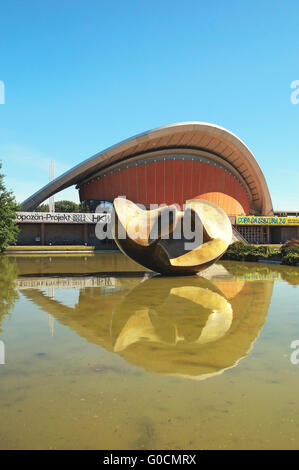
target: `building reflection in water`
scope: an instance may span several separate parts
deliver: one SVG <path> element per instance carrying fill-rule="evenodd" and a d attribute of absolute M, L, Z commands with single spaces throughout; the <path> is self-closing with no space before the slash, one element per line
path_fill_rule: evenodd
<path fill-rule="evenodd" d="M 207 278 L 197 276 L 173 278 L 149 277 L 130 277 L 126 278 L 108 277 L 99 277 L 63 279 L 46 278 L 42 279 L 19 279 L 19 288 L 25 296 L 39 306 L 42 310 L 86 339 L 124 357 L 129 362 L 155 373 L 170 374 L 199 379 L 204 379 L 221 373 L 227 369 L 236 366 L 240 360 L 248 354 L 265 321 L 272 294 L 274 280 L 270 275 L 255 282 L 244 268 L 238 271 L 229 264 L 218 264 L 207 274 Z M 78 302 L 73 309 L 54 299 L 56 294 L 47 295 L 47 286 L 70 287 L 81 285 Z"/>

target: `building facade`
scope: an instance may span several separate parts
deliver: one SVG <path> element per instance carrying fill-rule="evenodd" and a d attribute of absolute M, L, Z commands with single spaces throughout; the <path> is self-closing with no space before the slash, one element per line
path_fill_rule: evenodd
<path fill-rule="evenodd" d="M 82 202 L 92 211 L 102 202 L 112 202 L 115 197 L 124 196 L 136 203 L 141 203 L 147 206 L 151 204 L 178 204 L 182 206 L 187 199 L 200 198 L 216 203 L 230 216 L 234 225 L 249 242 L 256 243 L 280 242 L 299 235 L 297 226 L 288 225 L 287 232 L 283 226 L 273 228 L 271 223 L 237 224 L 237 218 L 241 216 L 268 217 L 274 216 L 271 198 L 265 178 L 255 158 L 246 145 L 236 136 L 224 128 L 212 124 L 199 122 L 183 122 L 162 127 L 140 134 L 105 150 L 84 161 L 59 177 L 28 198 L 23 204 L 23 211 L 32 211 L 42 202 L 58 192 L 72 185 L 76 185 Z"/>

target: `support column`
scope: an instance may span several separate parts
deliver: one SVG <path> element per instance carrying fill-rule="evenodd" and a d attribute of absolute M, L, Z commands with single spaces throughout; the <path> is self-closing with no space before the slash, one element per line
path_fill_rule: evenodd
<path fill-rule="evenodd" d="M 260 238 L 259 243 L 263 243 L 263 226 L 260 226 L 260 230 L 259 233 L 260 231 L 259 238 Z"/>
<path fill-rule="evenodd" d="M 86 222 L 84 225 L 84 243 L 87 244 L 88 242 L 88 225 Z"/>
<path fill-rule="evenodd" d="M 43 223 L 41 223 L 41 245 L 44 245 L 45 243 L 45 224 Z"/>

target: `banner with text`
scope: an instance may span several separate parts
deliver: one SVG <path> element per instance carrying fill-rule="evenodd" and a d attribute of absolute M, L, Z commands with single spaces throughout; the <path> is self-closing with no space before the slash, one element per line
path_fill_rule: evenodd
<path fill-rule="evenodd" d="M 43 212 L 17 212 L 17 223 L 53 223 L 76 224 L 82 224 L 87 223 L 91 224 L 104 223 L 110 223 L 111 219 L 111 214 L 107 213 L 65 213 Z"/>
<path fill-rule="evenodd" d="M 267 216 L 236 216 L 236 225 L 259 225 L 280 226 L 299 226 L 299 217 L 287 217 Z"/>

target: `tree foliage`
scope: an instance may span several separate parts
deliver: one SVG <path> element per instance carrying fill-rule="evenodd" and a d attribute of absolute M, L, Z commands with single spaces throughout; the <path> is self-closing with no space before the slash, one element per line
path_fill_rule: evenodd
<path fill-rule="evenodd" d="M 56 201 L 55 204 L 55 212 L 59 212 L 64 213 L 68 212 L 72 213 L 81 212 L 81 205 L 76 203 L 72 201 L 64 200 L 60 200 L 62 201 Z M 37 207 L 36 211 L 39 212 L 49 212 L 49 204 L 41 204 L 41 205 Z"/>
<path fill-rule="evenodd" d="M 4 251 L 7 246 L 11 245 L 16 243 L 19 231 L 18 226 L 16 222 L 16 211 L 18 210 L 18 206 L 15 199 L 13 193 L 7 190 L 4 183 L 4 176 L 1 172 L 2 164 L 0 161 L 0 252 Z"/>
<path fill-rule="evenodd" d="M 74 203 L 76 202 L 65 200 L 61 200 L 63 201 L 59 201 L 55 202 L 55 211 L 58 212 L 80 212 L 80 204 Z"/>
<path fill-rule="evenodd" d="M 38 206 L 34 211 L 37 212 L 49 212 L 49 204 L 42 204 Z"/>

